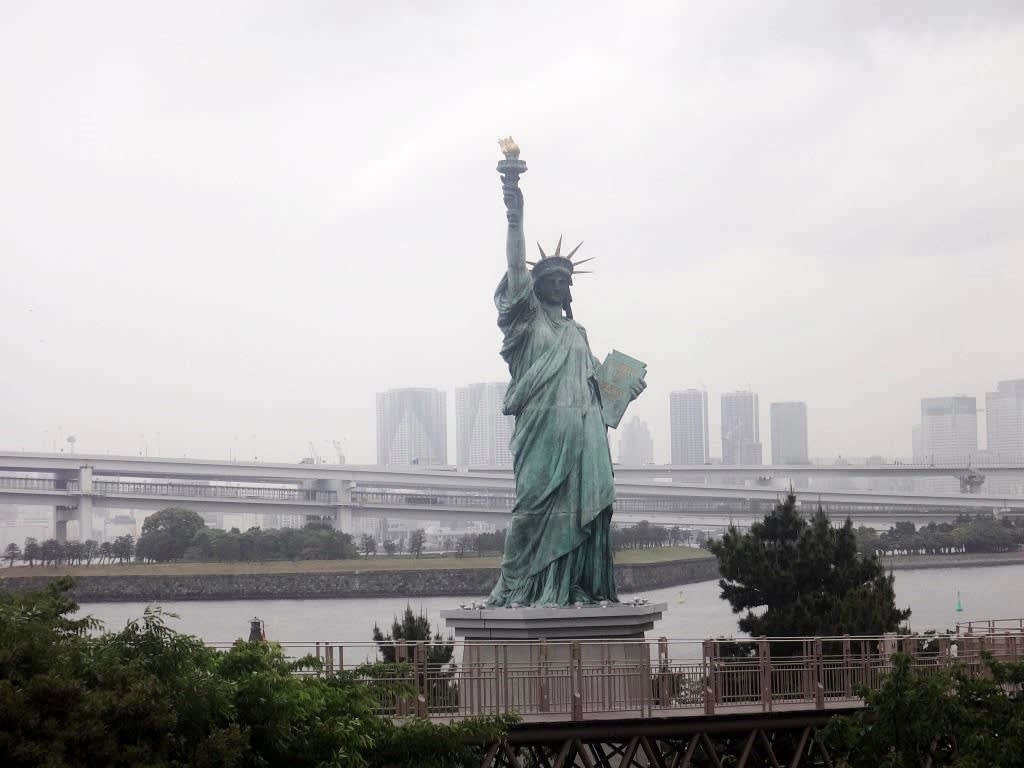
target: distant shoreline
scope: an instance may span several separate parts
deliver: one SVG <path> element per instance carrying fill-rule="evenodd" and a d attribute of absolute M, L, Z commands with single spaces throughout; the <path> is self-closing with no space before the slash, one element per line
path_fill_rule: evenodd
<path fill-rule="evenodd" d="M 163 602 L 201 600 L 322 599 L 406 596 L 411 597 L 486 596 L 497 579 L 499 561 L 497 557 L 459 559 L 458 567 L 441 560 L 403 558 L 398 565 L 389 559 L 247 563 L 205 563 L 139 564 L 74 568 L 0 568 L 0 590 L 37 590 L 63 575 L 75 577 L 74 599 L 84 603 L 111 602 Z M 642 561 L 653 557 L 654 549 L 623 559 L 640 561 L 616 563 L 616 579 L 620 593 L 625 594 L 719 579 L 716 558 L 692 551 L 668 560 Z M 1003 566 L 1024 564 L 1024 551 L 1007 553 L 940 555 L 920 555 L 880 558 L 885 571 Z"/>
<path fill-rule="evenodd" d="M 74 574 L 75 569 L 8 568 L 0 580 L 0 589 L 37 590 L 63 575 L 75 576 L 74 599 L 82 603 L 115 602 L 168 602 L 200 600 L 320 599 L 333 598 L 486 596 L 498 579 L 497 560 L 481 567 L 378 569 L 362 560 L 362 569 L 317 568 L 317 561 L 277 563 L 265 568 L 251 563 L 227 573 L 222 563 L 204 573 L 191 570 L 203 564 L 185 564 L 189 569 L 152 567 L 147 574 L 143 566 L 124 566 L 124 573 Z M 624 563 L 615 565 L 617 585 L 621 593 L 632 593 L 710 580 L 718 577 L 717 559 L 710 556 L 693 556 L 664 561 Z"/>
<path fill-rule="evenodd" d="M 951 568 L 986 567 L 1024 564 L 1024 551 L 1017 552 L 939 555 L 914 555 L 890 557 L 880 557 L 880 561 L 886 570 L 901 570 Z"/>

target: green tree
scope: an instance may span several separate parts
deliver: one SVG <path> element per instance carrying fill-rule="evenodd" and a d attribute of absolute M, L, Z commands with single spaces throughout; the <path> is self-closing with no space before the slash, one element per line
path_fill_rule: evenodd
<path fill-rule="evenodd" d="M 394 617 L 390 634 L 385 636 L 378 625 L 374 625 L 372 636 L 377 645 L 385 662 L 392 663 L 398 661 L 397 644 L 424 642 L 426 650 L 426 660 L 429 664 L 438 665 L 448 664 L 453 657 L 454 645 L 450 639 L 445 641 L 439 631 L 431 635 L 431 626 L 425 614 L 415 615 L 410 607 L 408 604 L 401 618 Z"/>
<path fill-rule="evenodd" d="M 408 545 L 409 553 L 413 555 L 418 559 L 421 555 L 425 546 L 426 536 L 425 529 L 420 528 L 411 532 Z"/>
<path fill-rule="evenodd" d="M 19 545 L 14 542 L 10 542 L 5 549 L 3 557 L 9 561 L 9 567 L 13 567 L 15 560 L 21 559 L 22 555 L 22 551 Z"/>
<path fill-rule="evenodd" d="M 144 520 L 141 534 L 136 549 L 139 558 L 159 562 L 164 562 L 181 559 L 197 533 L 206 527 L 203 518 L 192 510 L 176 507 L 171 507 L 158 511 Z"/>
<path fill-rule="evenodd" d="M 318 659 L 287 660 L 277 644 L 237 642 L 227 653 L 208 648 L 200 640 L 173 632 L 160 609 L 151 609 L 118 632 L 96 636 L 98 621 L 72 618 L 78 607 L 67 595 L 73 580 L 65 578 L 36 593 L 0 592 L 0 764 L 5 768 L 102 766 L 172 768 L 286 768 L 409 768 L 425 765 L 454 768 L 482 764 L 484 744 L 502 736 L 504 722 L 491 720 L 449 726 L 426 723 L 397 724 L 380 717 L 373 677 L 396 678 L 401 670 L 364 668 L 324 676 L 295 673 L 321 669 Z"/>
<path fill-rule="evenodd" d="M 40 558 L 44 566 L 49 565 L 57 566 L 61 562 L 62 556 L 62 551 L 61 544 L 54 537 L 43 541 L 40 547 Z"/>
<path fill-rule="evenodd" d="M 854 528 L 849 518 L 841 528 L 833 528 L 820 507 L 809 522 L 796 510 L 796 496 L 791 493 L 745 535 L 731 526 L 722 539 L 710 545 L 711 552 L 719 559 L 721 597 L 728 600 L 734 613 L 745 612 L 738 622 L 739 628 L 753 636 L 833 636 L 847 634 L 879 634 L 894 630 L 910 616 L 910 611 L 896 609 L 892 575 L 886 576 L 876 556 L 858 555 Z"/>
<path fill-rule="evenodd" d="M 377 549 L 376 540 L 371 534 L 363 534 L 360 539 L 360 550 L 364 553 L 364 558 L 368 558 L 370 554 L 375 554 Z"/>
<path fill-rule="evenodd" d="M 131 561 L 136 549 L 136 543 L 134 537 L 130 534 L 125 534 L 115 538 L 111 545 L 111 554 L 112 558 L 116 557 L 121 564 L 126 563 Z"/>
<path fill-rule="evenodd" d="M 26 537 L 22 558 L 27 561 L 30 567 L 34 567 L 34 562 L 41 559 L 41 547 L 37 539 L 33 537 Z"/>
<path fill-rule="evenodd" d="M 941 671 L 914 668 L 909 657 L 899 654 L 894 657 L 894 667 L 879 689 L 861 691 L 867 707 L 853 715 L 833 718 L 821 734 L 837 764 L 849 768 L 917 768 L 922 765 L 953 766 L 960 768 L 1018 768 L 1024 764 L 1024 663 L 1005 665 L 988 660 L 988 674 L 973 675 L 960 668 Z"/>

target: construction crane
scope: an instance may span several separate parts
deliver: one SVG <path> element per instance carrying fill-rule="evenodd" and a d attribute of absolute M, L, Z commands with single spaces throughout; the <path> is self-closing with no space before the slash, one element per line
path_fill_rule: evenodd
<path fill-rule="evenodd" d="M 338 465 L 344 465 L 346 462 L 345 456 L 342 449 L 342 445 L 340 441 L 336 440 L 332 440 L 332 444 L 336 452 L 338 461 Z"/>
<path fill-rule="evenodd" d="M 309 440 L 308 444 L 309 450 L 309 457 L 310 461 L 307 463 L 318 464 L 324 463 L 321 459 L 313 442 Z"/>

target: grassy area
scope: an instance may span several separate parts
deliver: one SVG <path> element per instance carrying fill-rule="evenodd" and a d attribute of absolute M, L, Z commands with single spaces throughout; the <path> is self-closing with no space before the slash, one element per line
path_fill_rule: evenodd
<path fill-rule="evenodd" d="M 615 554 L 615 562 L 622 564 L 638 564 L 660 562 L 686 559 L 703 558 L 712 556 L 708 551 L 697 548 L 682 546 L 678 547 L 664 547 L 660 548 L 620 551 Z"/>
<path fill-rule="evenodd" d="M 497 554 L 483 557 L 425 556 L 420 558 L 406 557 L 371 557 L 367 559 L 252 562 L 198 562 L 155 564 L 118 564 L 66 567 L 0 568 L 0 579 L 8 576 L 51 575 L 103 576 L 112 575 L 185 575 L 259 573 L 309 573 L 393 570 L 398 571 L 479 568 L 498 568 L 501 558 Z M 658 549 L 628 550 L 616 553 L 615 562 L 623 564 L 660 562 L 708 556 L 703 550 L 686 547 L 667 547 Z"/>

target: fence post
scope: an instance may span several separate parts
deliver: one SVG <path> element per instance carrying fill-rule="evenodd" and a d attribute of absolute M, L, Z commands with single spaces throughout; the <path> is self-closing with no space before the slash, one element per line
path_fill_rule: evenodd
<path fill-rule="evenodd" d="M 843 652 L 843 677 L 844 695 L 848 698 L 852 698 L 853 692 L 851 668 L 851 643 L 849 635 L 845 635 L 843 638 L 842 648 Z"/>
<path fill-rule="evenodd" d="M 650 646 L 645 640 L 641 644 L 642 650 L 640 676 L 641 687 L 640 712 L 641 716 L 650 716 L 652 709 L 652 686 L 653 678 L 651 670 L 650 650 Z"/>
<path fill-rule="evenodd" d="M 425 652 L 423 641 L 417 641 L 413 650 L 414 673 L 416 682 L 416 691 L 417 695 L 416 708 L 417 717 L 426 719 L 428 715 L 428 685 Z"/>
<path fill-rule="evenodd" d="M 502 685 L 504 678 L 500 661 L 499 650 L 498 644 L 493 644 L 494 670 L 494 713 L 497 715 L 501 713 L 501 708 L 504 697 L 502 690 Z"/>
<path fill-rule="evenodd" d="M 582 694 L 582 655 L 579 641 L 571 641 L 570 648 L 571 672 L 570 671 L 572 703 L 572 720 L 581 720 L 583 711 Z"/>
<path fill-rule="evenodd" d="M 671 677 L 668 660 L 668 640 L 664 637 L 659 637 L 658 642 L 658 670 L 657 693 L 655 700 L 658 706 L 665 707 L 669 705 L 671 700 Z"/>
<path fill-rule="evenodd" d="M 770 651 L 770 647 L 765 637 L 763 635 L 758 641 L 759 678 L 760 682 L 760 694 L 763 711 L 770 712 L 772 709 L 771 686 L 771 675 L 772 669 Z"/>
<path fill-rule="evenodd" d="M 504 697 L 503 701 L 504 711 L 507 715 L 511 708 L 510 703 L 511 696 L 510 692 L 511 684 L 511 677 L 508 664 L 508 648 L 507 644 L 502 644 L 502 664 L 504 672 L 504 681 L 503 685 Z"/>
<path fill-rule="evenodd" d="M 704 708 L 706 716 L 715 714 L 715 700 L 716 694 L 715 675 L 716 677 L 714 654 L 714 641 L 710 640 L 703 640 L 703 661 L 704 671 L 703 690 Z"/>
<path fill-rule="evenodd" d="M 325 643 L 326 665 L 326 671 L 328 675 L 332 675 L 334 670 L 333 657 L 333 646 L 329 643 Z"/>
<path fill-rule="evenodd" d="M 938 637 L 938 658 L 940 666 L 944 669 L 949 668 L 951 660 L 950 655 L 950 638 L 947 634 L 942 636 Z"/>
<path fill-rule="evenodd" d="M 542 637 L 540 641 L 539 654 L 540 659 L 539 670 L 539 708 L 541 712 L 548 712 L 550 709 L 550 700 L 548 678 L 549 673 L 548 662 L 548 650 L 546 640 Z"/>
<path fill-rule="evenodd" d="M 820 710 L 824 709 L 824 682 L 822 652 L 822 642 L 820 638 L 813 639 L 813 647 L 815 678 L 815 708 Z"/>

